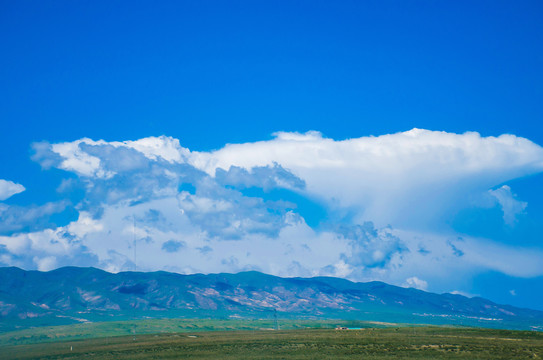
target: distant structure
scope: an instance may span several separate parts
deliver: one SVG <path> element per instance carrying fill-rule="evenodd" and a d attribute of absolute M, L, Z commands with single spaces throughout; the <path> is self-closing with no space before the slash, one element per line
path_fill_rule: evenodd
<path fill-rule="evenodd" d="M 136 256 L 137 255 L 136 250 L 137 243 L 136 240 L 136 224 L 135 215 L 133 215 L 133 241 L 134 259 L 134 269 L 135 273 L 137 271 L 137 267 Z"/>
<path fill-rule="evenodd" d="M 279 327 L 277 315 L 277 311 L 278 310 L 274 309 L 274 328 L 275 330 L 279 330 Z"/>
<path fill-rule="evenodd" d="M 136 243 L 137 245 L 136 236 L 136 224 L 135 215 L 133 215 L 133 238 L 134 258 L 134 272 L 138 271 L 137 270 L 137 268 L 136 255 L 137 255 L 136 250 Z M 136 339 L 136 313 L 137 299 L 137 295 L 134 294 L 134 300 L 133 319 L 134 323 L 133 324 L 133 341 L 137 340 Z"/>

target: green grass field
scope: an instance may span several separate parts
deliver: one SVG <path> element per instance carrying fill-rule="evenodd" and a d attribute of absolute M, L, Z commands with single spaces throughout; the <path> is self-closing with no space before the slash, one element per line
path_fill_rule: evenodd
<path fill-rule="evenodd" d="M 78 341 L 58 342 L 2 347 L 1 359 L 76 359 L 86 357 L 97 359 L 354 359 L 535 359 L 543 357 L 543 340 L 540 334 L 535 333 L 483 330 L 428 328 L 401 328 L 397 329 L 374 329 L 341 331 L 318 329 L 271 331 L 229 331 L 144 335 L 136 336 L 135 341 L 132 336 L 87 339 Z"/>
<path fill-rule="evenodd" d="M 16 345 L 96 338 L 103 338 L 137 334 L 138 335 L 150 334 L 216 331 L 255 330 L 274 330 L 274 321 L 269 319 L 231 319 L 227 320 L 207 319 L 148 319 L 146 320 L 124 321 L 117 321 L 54 326 L 48 327 L 39 327 L 23 330 L 0 333 L 0 346 L 7 345 Z M 397 324 L 359 321 L 329 320 L 306 320 L 280 319 L 279 324 L 281 330 L 308 329 L 333 329 L 338 325 L 361 328 L 379 328 L 397 326 Z"/>
<path fill-rule="evenodd" d="M 138 322 L 136 329 L 142 333 L 134 335 L 112 336 L 132 333 L 134 323 L 128 322 L 93 324 L 83 324 L 76 326 L 32 329 L 0 335 L 0 359 L 77 359 L 81 358 L 104 359 L 393 359 L 543 359 L 543 333 L 536 332 L 463 328 L 431 327 L 398 327 L 391 324 L 349 323 L 339 322 L 343 325 L 365 325 L 365 329 L 337 331 L 326 327 L 333 327 L 337 322 L 311 322 L 281 321 L 283 326 L 293 328 L 293 330 L 265 330 L 273 327 L 273 322 L 264 320 L 249 321 L 245 320 L 150 320 Z"/>

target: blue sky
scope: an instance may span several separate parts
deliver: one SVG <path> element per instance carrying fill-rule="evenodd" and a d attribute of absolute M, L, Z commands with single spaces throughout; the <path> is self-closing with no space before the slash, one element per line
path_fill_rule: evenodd
<path fill-rule="evenodd" d="M 542 309 L 539 299 L 543 296 L 542 244 L 543 224 L 542 158 L 543 78 L 543 7 L 540 2 L 473 1 L 469 2 L 401 1 L 176 2 L 1 2 L 0 7 L 0 112 L 1 130 L 0 203 L 0 265 L 46 269 L 67 265 L 96 266 L 113 271 L 132 269 L 129 218 L 138 218 L 136 236 L 149 255 L 137 262 L 142 270 L 163 269 L 182 272 L 210 272 L 254 269 L 285 276 L 336 275 L 360 281 L 377 279 L 404 286 L 482 296 L 498 302 Z"/>

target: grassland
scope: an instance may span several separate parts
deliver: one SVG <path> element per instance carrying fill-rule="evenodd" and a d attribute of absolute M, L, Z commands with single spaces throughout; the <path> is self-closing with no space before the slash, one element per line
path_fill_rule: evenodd
<path fill-rule="evenodd" d="M 0 333 L 0 346 L 7 345 L 16 345 L 96 338 L 103 338 L 132 335 L 197 332 L 211 331 L 260 330 L 274 330 L 275 322 L 270 319 L 230 319 L 226 320 L 208 319 L 146 319 L 148 320 L 124 321 L 117 321 L 43 327 Z M 396 326 L 398 324 L 361 321 L 279 319 L 278 324 L 281 330 L 310 329 L 332 329 L 339 325 L 354 328 L 382 328 Z"/>
<path fill-rule="evenodd" d="M 398 327 L 389 325 L 373 324 L 386 327 L 339 331 L 325 328 L 332 326 L 332 322 L 320 324 L 321 329 L 307 328 L 311 323 L 292 322 L 290 326 L 299 328 L 292 330 L 262 330 L 262 325 L 272 327 L 273 323 L 261 321 L 252 322 L 227 320 L 222 323 L 210 319 L 209 323 L 191 322 L 197 328 L 189 329 L 190 321 L 185 319 L 181 324 L 182 328 L 175 329 L 173 322 L 154 323 L 148 322 L 148 331 L 155 331 L 157 325 L 163 325 L 162 333 L 121 336 L 103 336 L 91 338 L 84 334 L 79 340 L 50 341 L 61 337 L 53 338 L 44 342 L 15 344 L 5 338 L 0 346 L 0 359 L 78 359 L 88 357 L 97 359 L 387 359 L 543 359 L 543 334 L 539 332 L 439 327 Z M 132 323 L 118 323 L 118 327 L 130 333 Z M 216 330 L 226 326 L 231 331 L 205 331 L 210 327 Z M 250 330 L 238 330 L 243 326 L 253 328 Z M 99 324 L 95 324 L 94 331 L 100 331 Z M 59 334 L 69 329 L 56 329 Z M 144 331 L 143 323 L 139 323 L 140 331 Z M 12 337 L 15 333 L 4 334 Z"/>

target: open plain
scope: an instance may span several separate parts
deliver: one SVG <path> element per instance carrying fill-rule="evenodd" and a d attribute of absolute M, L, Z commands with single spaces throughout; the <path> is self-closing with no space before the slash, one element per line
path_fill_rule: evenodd
<path fill-rule="evenodd" d="M 177 332 L 86 338 L 78 340 L 60 340 L 14 345 L 5 340 L 0 347 L 0 359 L 79 359 L 83 358 L 102 359 L 321 359 L 538 359 L 543 358 L 543 334 L 539 332 L 465 328 L 433 327 L 409 327 L 366 328 L 351 330 L 318 329 L 270 330 L 244 330 Z"/>

